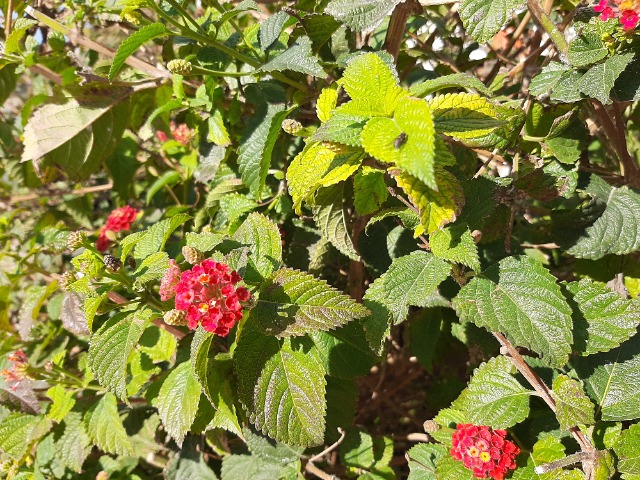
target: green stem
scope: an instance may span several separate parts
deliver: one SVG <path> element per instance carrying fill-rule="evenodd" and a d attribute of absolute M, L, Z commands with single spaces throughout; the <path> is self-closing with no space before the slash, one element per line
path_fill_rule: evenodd
<path fill-rule="evenodd" d="M 538 0 L 527 0 L 527 5 L 529 10 L 533 16 L 546 32 L 560 53 L 564 55 L 568 49 L 568 44 L 563 34 L 549 17 L 538 2 Z"/>
<path fill-rule="evenodd" d="M 196 30 L 200 31 L 206 35 L 207 33 L 202 27 L 201 25 L 197 23 L 195 19 L 184 9 L 180 3 L 174 0 L 165 0 L 170 4 L 179 12 L 184 19 L 190 23 L 195 26 Z"/>
<path fill-rule="evenodd" d="M 192 72 L 188 75 L 205 75 L 217 77 L 239 77 L 250 76 L 256 74 L 253 72 L 231 72 L 215 70 L 211 70 L 203 67 L 197 66 L 192 66 Z"/>

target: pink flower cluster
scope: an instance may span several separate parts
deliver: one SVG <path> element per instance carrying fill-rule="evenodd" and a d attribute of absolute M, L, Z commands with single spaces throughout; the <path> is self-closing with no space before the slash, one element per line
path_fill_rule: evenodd
<path fill-rule="evenodd" d="M 516 468 L 515 459 L 520 450 L 514 443 L 506 439 L 506 430 L 494 430 L 486 426 L 476 426 L 472 424 L 458 424 L 452 438 L 452 447 L 449 453 L 457 460 L 462 461 L 465 467 L 473 472 L 475 478 L 481 479 L 490 478 L 497 480 L 503 480 L 509 471 Z"/>
<path fill-rule="evenodd" d="M 7 356 L 7 359 L 12 363 L 11 368 L 0 371 L 0 375 L 4 378 L 5 382 L 11 386 L 11 389 L 15 391 L 22 380 L 23 381 L 26 377 L 26 373 L 29 366 L 27 357 L 22 350 L 17 350 L 17 351 Z"/>
<path fill-rule="evenodd" d="M 632 30 L 636 28 L 640 22 L 640 0 L 600 0 L 598 4 L 593 7 L 595 12 L 600 13 L 599 18 L 604 21 L 617 17 L 624 30 Z"/>
<path fill-rule="evenodd" d="M 212 332 L 220 336 L 226 336 L 237 321 L 241 319 L 243 307 L 241 303 L 250 299 L 250 292 L 244 287 L 235 285 L 242 279 L 236 271 L 231 271 L 227 265 L 207 259 L 187 270 L 182 273 L 174 260 L 161 281 L 160 294 L 163 301 L 167 300 L 175 296 L 175 310 L 185 311 L 189 329 L 196 329 L 200 324 L 208 332 Z"/>
<path fill-rule="evenodd" d="M 107 250 L 111 243 L 108 232 L 113 232 L 126 231 L 130 229 L 131 225 L 135 220 L 138 212 L 137 210 L 127 205 L 127 206 L 115 209 L 109 216 L 104 226 L 101 228 L 98 239 L 96 243 L 96 247 L 101 253 Z"/>
<path fill-rule="evenodd" d="M 170 124 L 170 131 L 175 140 L 181 144 L 185 146 L 190 143 L 194 136 L 194 132 L 184 123 L 177 125 L 172 121 Z"/>

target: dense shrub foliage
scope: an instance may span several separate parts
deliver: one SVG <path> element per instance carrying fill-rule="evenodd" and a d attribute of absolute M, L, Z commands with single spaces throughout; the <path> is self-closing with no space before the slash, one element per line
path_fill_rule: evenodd
<path fill-rule="evenodd" d="M 48 0 L 28 5 L 22 0 L 0 0 L 4 28 L 0 40 L 0 479 L 56 479 L 289 480 L 306 478 L 375 480 L 640 479 L 640 303 L 640 37 L 638 0 L 604 0 L 592 4 L 530 0 L 304 0 L 300 1 Z"/>

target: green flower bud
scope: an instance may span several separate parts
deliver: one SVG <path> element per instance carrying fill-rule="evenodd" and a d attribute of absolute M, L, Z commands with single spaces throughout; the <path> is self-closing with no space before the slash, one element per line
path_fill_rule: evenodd
<path fill-rule="evenodd" d="M 175 59 L 168 62 L 167 66 L 168 70 L 172 73 L 181 75 L 185 76 L 190 74 L 192 70 L 192 66 L 191 62 L 181 59 Z"/>

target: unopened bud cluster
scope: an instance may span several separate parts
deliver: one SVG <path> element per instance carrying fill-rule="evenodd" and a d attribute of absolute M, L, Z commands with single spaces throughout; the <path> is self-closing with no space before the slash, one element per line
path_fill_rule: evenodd
<path fill-rule="evenodd" d="M 189 61 L 181 59 L 176 59 L 169 61 L 167 65 L 167 69 L 172 73 L 181 75 L 185 76 L 190 74 L 192 70 L 192 65 Z"/>

